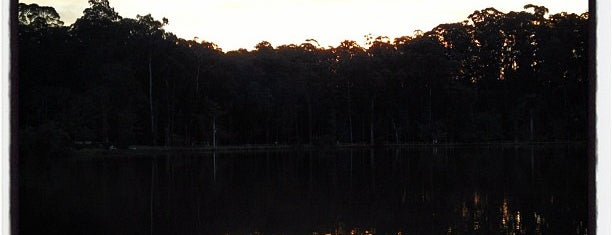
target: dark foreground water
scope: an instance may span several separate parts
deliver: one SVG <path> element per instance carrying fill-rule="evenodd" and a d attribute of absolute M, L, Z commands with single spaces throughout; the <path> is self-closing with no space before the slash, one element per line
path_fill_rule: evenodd
<path fill-rule="evenodd" d="M 587 157 L 585 148 L 578 146 L 533 147 L 360 149 L 348 150 L 239 153 L 184 153 L 148 155 L 118 154 L 35 160 L 22 158 L 20 170 L 19 231 L 23 234 L 313 234 L 362 234 L 368 232 L 378 234 L 486 234 L 587 234 Z"/>

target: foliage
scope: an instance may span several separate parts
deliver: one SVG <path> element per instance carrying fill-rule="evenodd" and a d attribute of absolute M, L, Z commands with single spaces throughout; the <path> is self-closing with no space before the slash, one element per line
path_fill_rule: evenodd
<path fill-rule="evenodd" d="M 47 135 L 51 138 L 81 140 L 111 143 L 122 146 L 133 144 L 180 145 L 188 146 L 211 144 L 314 144 L 327 145 L 339 143 L 364 144 L 503 141 L 573 141 L 586 139 L 587 117 L 587 36 L 588 14 L 549 14 L 544 6 L 526 5 L 525 11 L 504 13 L 492 8 L 476 11 L 463 22 L 440 25 L 429 31 L 393 39 L 368 36 L 368 49 L 348 39 L 335 47 L 323 48 L 312 38 L 301 43 L 274 47 L 266 41 L 257 44 L 254 51 L 243 50 L 224 52 L 211 42 L 181 39 L 163 29 L 168 19 L 156 20 L 149 14 L 132 19 L 119 16 L 106 0 L 90 0 L 90 6 L 73 25 L 64 27 L 53 7 L 19 4 L 19 124 L 27 143 L 38 143 L 37 135 Z"/>

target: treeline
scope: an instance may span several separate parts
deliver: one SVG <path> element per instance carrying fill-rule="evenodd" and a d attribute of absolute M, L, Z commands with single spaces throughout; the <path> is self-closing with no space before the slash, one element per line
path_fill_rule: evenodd
<path fill-rule="evenodd" d="M 587 139 L 587 35 L 588 14 L 549 13 L 544 6 L 526 5 L 525 11 L 504 13 L 492 8 L 476 11 L 463 22 L 440 25 L 428 31 L 393 39 L 368 35 L 366 48 L 353 41 L 343 41 L 336 47 L 323 48 L 312 38 L 301 43 L 274 47 L 263 40 L 253 51 L 241 50 L 224 52 L 212 42 L 181 39 L 163 29 L 168 19 L 156 20 L 150 15 L 123 18 L 104 0 L 89 0 L 90 6 L 74 24 L 65 26 L 54 8 L 20 3 L 18 9 L 18 68 L 19 128 L 24 144 L 36 145 L 61 139 L 67 142 L 87 140 L 125 146 L 134 144 L 175 146 L 262 144 L 377 144 L 431 142 L 446 143 L 496 141 L 578 141 Z"/>

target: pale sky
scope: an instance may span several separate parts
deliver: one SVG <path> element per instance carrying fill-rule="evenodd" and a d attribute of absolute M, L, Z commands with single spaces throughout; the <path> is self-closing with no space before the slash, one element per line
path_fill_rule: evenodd
<path fill-rule="evenodd" d="M 315 38 L 323 47 L 336 46 L 345 39 L 354 40 L 363 45 L 365 34 L 388 36 L 392 39 L 400 36 L 413 35 L 416 29 L 427 31 L 442 23 L 452 23 L 464 21 L 473 11 L 493 7 L 503 12 L 523 10 L 523 6 L 530 3 L 545 6 L 553 13 L 565 12 L 580 13 L 588 11 L 588 0 L 464 0 L 460 1 L 440 0 L 171 0 L 109 0 L 111 6 L 124 18 L 135 18 L 137 14 L 145 15 L 150 13 L 155 19 L 160 20 L 164 17 L 169 18 L 169 24 L 164 29 L 186 39 L 199 38 L 216 44 L 225 51 L 243 48 L 250 50 L 261 41 L 269 41 L 274 47 L 286 44 L 299 44 L 310 38 Z M 87 0 L 21 0 L 20 2 L 51 6 L 57 10 L 65 24 L 69 25 L 82 15 L 83 10 L 89 6 Z"/>

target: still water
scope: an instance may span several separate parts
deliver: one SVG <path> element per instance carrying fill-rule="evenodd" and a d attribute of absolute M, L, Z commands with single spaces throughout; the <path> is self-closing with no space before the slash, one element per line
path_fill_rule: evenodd
<path fill-rule="evenodd" d="M 23 234 L 305 234 L 405 234 L 587 234 L 587 154 L 583 146 L 531 147 L 425 148 L 395 148 L 306 151 L 287 151 L 224 153 L 165 153 L 145 155 L 123 153 L 51 159 L 22 159 L 20 168 L 19 211 L 19 231 Z"/>

